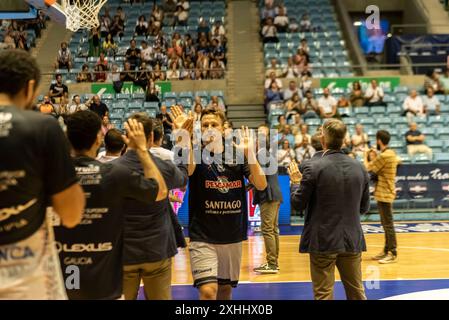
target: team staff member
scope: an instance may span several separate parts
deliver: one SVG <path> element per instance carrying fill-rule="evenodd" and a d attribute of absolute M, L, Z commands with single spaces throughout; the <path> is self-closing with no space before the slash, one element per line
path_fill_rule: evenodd
<path fill-rule="evenodd" d="M 73 165 L 70 158 L 68 144 L 63 132 L 55 119 L 30 110 L 35 100 L 40 79 L 40 71 L 35 60 L 26 51 L 16 50 L 0 51 L 0 148 L 1 152 L 0 159 L 0 251 L 2 255 L 0 262 L 0 299 L 67 299 L 60 267 L 54 244 L 52 230 L 46 220 L 46 207 L 50 203 L 66 227 L 73 228 L 80 222 L 85 202 L 84 194 L 78 183 Z"/>
<path fill-rule="evenodd" d="M 368 160 L 368 151 L 366 155 L 367 170 L 377 176 L 377 180 L 375 188 L 374 196 L 377 202 L 382 225 L 385 232 L 385 246 L 383 252 L 372 258 L 382 264 L 388 264 L 397 262 L 397 243 L 394 225 L 392 205 L 396 197 L 395 181 L 396 177 L 398 162 L 398 158 L 395 152 L 389 148 L 389 144 L 391 137 L 388 131 L 381 130 L 377 132 L 376 136 L 377 144 L 377 148 L 381 153 L 370 162 Z"/>
<path fill-rule="evenodd" d="M 279 272 L 279 265 L 278 261 L 279 255 L 279 228 L 278 224 L 279 218 L 279 210 L 283 199 L 279 184 L 277 169 L 275 174 L 269 174 L 266 170 L 267 188 L 262 191 L 254 190 L 254 204 L 260 206 L 261 222 L 261 228 L 266 250 L 267 262 L 254 269 L 254 272 L 264 274 L 275 274 Z M 270 129 L 265 124 L 258 127 L 258 153 L 265 153 L 265 156 L 268 161 L 263 167 L 264 170 L 269 167 L 271 163 L 277 163 L 276 158 L 270 156 L 270 137 L 269 133 Z M 266 145 L 261 145 L 259 144 L 265 142 Z"/>
<path fill-rule="evenodd" d="M 242 242 L 247 240 L 247 208 L 245 182 L 245 178 L 249 179 L 256 189 L 262 191 L 267 187 L 267 182 L 263 171 L 257 160 L 256 155 L 253 149 L 254 144 L 247 128 L 244 129 L 236 147 L 240 154 L 244 154 L 246 160 L 244 164 L 236 163 L 225 163 L 225 151 L 223 140 L 225 116 L 222 112 L 212 109 L 204 109 L 201 115 L 201 125 L 204 147 L 211 156 L 213 161 L 189 164 L 189 224 L 191 268 L 195 287 L 199 288 L 199 295 L 201 300 L 228 300 L 232 298 L 232 288 L 237 286 L 239 278 L 242 253 Z M 176 123 L 181 118 L 188 118 L 176 106 L 172 111 Z"/>
<path fill-rule="evenodd" d="M 300 245 L 300 253 L 310 253 L 310 266 L 315 300 L 328 300 L 333 299 L 335 265 L 338 269 L 345 289 L 347 298 L 351 300 L 366 300 L 362 279 L 361 264 L 361 252 L 366 250 L 366 245 L 360 221 L 360 214 L 365 214 L 369 209 L 370 199 L 368 174 L 361 164 L 344 154 L 341 150 L 346 133 L 346 126 L 339 120 L 333 119 L 325 121 L 321 140 L 324 150 L 322 158 L 307 162 L 304 167 L 303 175 L 301 174 L 296 163 L 291 164 L 289 171 L 292 184 L 291 203 L 294 208 L 301 211 L 307 208 L 304 227 Z"/>
<path fill-rule="evenodd" d="M 101 120 L 98 115 L 90 111 L 81 111 L 70 116 L 67 120 L 67 135 L 74 149 L 75 157 L 74 161 L 79 179 L 87 196 L 87 204 L 82 223 L 77 227 L 71 230 L 58 226 L 54 228 L 62 265 L 77 265 L 80 269 L 80 287 L 67 291 L 69 299 L 119 299 L 122 295 L 122 277 L 123 227 L 124 221 L 123 210 L 125 198 L 134 198 L 150 206 L 156 201 L 166 197 L 167 191 L 163 178 L 148 153 L 146 146 L 146 138 L 141 125 L 134 120 L 130 120 L 124 125 L 128 135 L 124 139 L 129 148 L 135 151 L 142 166 L 144 176 L 116 163 L 102 163 L 94 159 L 103 141 L 103 135 L 101 131 Z M 66 279 L 71 276 L 67 273 Z"/>
<path fill-rule="evenodd" d="M 124 207 L 125 217 L 124 269 L 123 284 L 125 299 L 130 300 L 136 299 L 141 282 L 143 280 L 146 298 L 150 300 L 171 300 L 171 276 L 172 258 L 177 252 L 177 245 L 171 217 L 171 209 L 167 193 L 167 196 L 150 205 L 137 199 L 127 199 Z M 185 187 L 188 181 L 187 168 L 186 164 L 176 165 L 171 161 L 151 156 L 162 175 L 168 190 Z M 153 145 L 153 135 L 152 120 L 144 113 L 137 113 L 130 118 L 142 124 L 148 141 L 146 149 L 151 149 Z M 130 150 L 115 162 L 140 173 L 142 167 L 134 150 Z M 193 120 L 185 124 L 191 127 L 190 131 L 193 127 Z"/>

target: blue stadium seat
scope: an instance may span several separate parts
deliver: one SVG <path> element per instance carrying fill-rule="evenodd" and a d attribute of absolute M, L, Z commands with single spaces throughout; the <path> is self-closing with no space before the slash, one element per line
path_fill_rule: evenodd
<path fill-rule="evenodd" d="M 370 110 L 370 115 L 375 116 L 384 116 L 385 114 L 386 108 L 381 106 L 377 106 L 375 107 L 371 107 Z"/>

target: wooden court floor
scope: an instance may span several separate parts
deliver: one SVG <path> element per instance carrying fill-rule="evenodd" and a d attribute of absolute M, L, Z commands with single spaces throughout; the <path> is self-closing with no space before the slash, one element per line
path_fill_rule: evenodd
<path fill-rule="evenodd" d="M 363 254 L 362 270 L 364 275 L 364 279 L 395 280 L 436 279 L 449 279 L 449 233 L 419 233 L 397 234 L 398 242 L 398 262 L 390 265 L 381 265 L 370 259 L 382 250 L 384 242 L 384 234 L 366 234 L 366 238 L 368 251 Z M 280 273 L 276 275 L 258 275 L 253 272 L 253 268 L 264 262 L 265 255 L 263 238 L 259 236 L 249 237 L 249 240 L 244 243 L 242 264 L 240 281 L 257 283 L 270 282 L 297 282 L 310 281 L 308 255 L 298 253 L 300 235 L 294 236 L 280 236 Z M 188 252 L 184 249 L 175 257 L 173 265 L 172 284 L 192 284 L 192 280 Z"/>

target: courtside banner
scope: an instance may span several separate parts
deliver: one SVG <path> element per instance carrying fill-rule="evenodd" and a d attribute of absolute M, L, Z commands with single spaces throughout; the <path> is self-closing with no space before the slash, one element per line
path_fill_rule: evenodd
<path fill-rule="evenodd" d="M 330 88 L 351 89 L 354 82 L 360 82 L 363 88 L 365 88 L 369 85 L 372 80 L 377 80 L 378 84 L 383 88 L 388 88 L 392 90 L 400 85 L 400 77 L 350 77 L 346 78 L 320 78 L 320 87 L 323 88 L 329 87 Z"/>

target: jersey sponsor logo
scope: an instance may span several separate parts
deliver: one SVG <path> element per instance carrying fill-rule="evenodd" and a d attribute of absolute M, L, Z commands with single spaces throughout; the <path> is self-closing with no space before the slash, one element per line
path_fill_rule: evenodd
<path fill-rule="evenodd" d="M 62 252 L 74 252 L 78 253 L 83 252 L 105 252 L 113 250 L 113 246 L 111 242 L 101 243 L 90 243 L 86 244 L 82 243 L 76 243 L 71 245 L 67 244 L 63 244 L 60 242 L 56 242 L 56 247 L 59 253 Z"/>
<path fill-rule="evenodd" d="M 12 124 L 11 122 L 12 118 L 12 113 L 0 112 L 0 137 L 5 137 L 9 136 L 10 131 L 12 128 Z"/>
<path fill-rule="evenodd" d="M 90 165 L 86 167 L 75 167 L 76 173 L 80 175 L 86 175 L 98 173 L 100 172 L 100 166 Z"/>
<path fill-rule="evenodd" d="M 242 181 L 240 180 L 232 181 L 228 181 L 227 177 L 218 177 L 217 180 L 219 181 L 207 180 L 205 181 L 205 185 L 206 189 L 215 189 L 219 191 L 221 193 L 228 193 L 230 189 L 237 189 L 242 188 Z"/>
<path fill-rule="evenodd" d="M 17 179 L 25 177 L 26 173 L 24 170 L 20 170 L 16 171 L 6 171 L 0 172 L 0 192 L 8 190 L 8 187 L 17 185 L 18 183 Z"/>
<path fill-rule="evenodd" d="M 93 263 L 93 259 L 90 257 L 65 257 L 63 261 L 65 265 L 92 265 Z"/>
<path fill-rule="evenodd" d="M 29 246 L 7 246 L 3 247 L 0 247 L 0 262 L 4 261 L 17 260 L 23 260 L 25 259 L 34 257 L 34 253 Z"/>
<path fill-rule="evenodd" d="M 234 201 L 210 201 L 206 200 L 205 203 L 206 209 L 212 209 L 217 210 L 215 209 L 228 210 L 232 210 L 239 209 L 242 207 L 242 203 L 240 200 Z"/>
<path fill-rule="evenodd" d="M 409 188 L 409 189 L 411 192 L 418 193 L 426 192 L 427 191 L 427 187 L 420 185 L 416 185 Z"/>
<path fill-rule="evenodd" d="M 37 199 L 32 199 L 25 204 L 11 207 L 7 208 L 1 208 L 0 211 L 0 222 L 4 221 L 10 218 L 11 216 L 18 215 L 31 207 L 37 202 Z"/>

